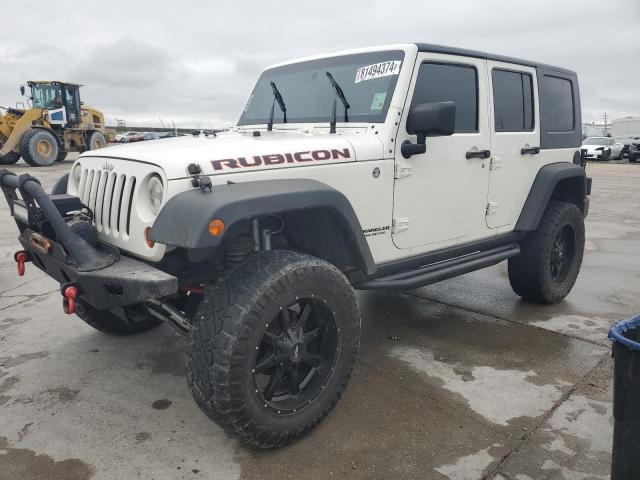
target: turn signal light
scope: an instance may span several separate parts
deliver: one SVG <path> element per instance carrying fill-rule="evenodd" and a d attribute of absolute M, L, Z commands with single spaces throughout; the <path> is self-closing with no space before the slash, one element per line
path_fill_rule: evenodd
<path fill-rule="evenodd" d="M 144 231 L 145 240 L 147 245 L 151 248 L 153 248 L 155 244 L 155 242 L 151 239 L 152 229 L 151 227 L 146 227 Z"/>
<path fill-rule="evenodd" d="M 224 222 L 220 219 L 214 219 L 210 222 L 209 223 L 208 228 L 211 235 L 215 237 L 220 236 L 223 232 L 225 228 L 225 226 Z"/>

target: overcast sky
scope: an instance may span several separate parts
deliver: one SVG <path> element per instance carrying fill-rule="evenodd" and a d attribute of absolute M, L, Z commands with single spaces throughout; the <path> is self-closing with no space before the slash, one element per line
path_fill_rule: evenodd
<path fill-rule="evenodd" d="M 391 1 L 317 0 L 256 2 L 248 1 L 120 1 L 96 2 L 84 0 L 40 1 L 0 0 L 2 23 L 0 49 L 0 105 L 12 107 L 19 98 L 18 86 L 29 79 L 60 79 L 84 84 L 83 101 L 104 111 L 109 119 L 124 118 L 128 125 L 160 126 L 159 117 L 178 126 L 207 128 L 235 124 L 260 70 L 271 63 L 301 56 L 372 45 L 419 41 L 488 51 L 566 67 L 578 71 L 584 120 L 601 120 L 605 111 L 610 118 L 640 114 L 640 0 L 579 1 L 553 0 L 506 1 L 468 0 Z"/>

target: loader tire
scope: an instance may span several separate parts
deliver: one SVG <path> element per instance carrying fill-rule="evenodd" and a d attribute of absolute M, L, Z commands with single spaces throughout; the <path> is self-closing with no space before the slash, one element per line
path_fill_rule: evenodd
<path fill-rule="evenodd" d="M 61 149 L 60 149 L 59 153 L 56 159 L 56 162 L 61 162 L 65 160 L 68 154 L 69 153 L 65 151 Z"/>
<path fill-rule="evenodd" d="M 87 134 L 86 146 L 87 150 L 94 150 L 102 148 L 107 146 L 107 141 L 105 135 L 98 131 L 92 131 Z"/>
<path fill-rule="evenodd" d="M 57 138 L 51 131 L 41 128 L 32 128 L 23 135 L 20 144 L 20 152 L 25 161 L 30 165 L 36 167 L 49 166 L 55 163 L 60 151 L 60 147 Z"/>
<path fill-rule="evenodd" d="M 4 156 L 0 156 L 0 165 L 11 165 L 16 163 L 20 158 L 20 154 L 15 152 L 10 152 Z"/>

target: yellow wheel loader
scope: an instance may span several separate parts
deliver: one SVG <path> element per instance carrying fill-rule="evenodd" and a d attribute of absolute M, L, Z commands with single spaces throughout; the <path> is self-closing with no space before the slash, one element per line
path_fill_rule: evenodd
<path fill-rule="evenodd" d="M 68 152 L 80 152 L 100 148 L 115 140 L 115 129 L 106 129 L 103 112 L 86 106 L 80 100 L 80 85 L 55 81 L 28 81 L 32 96 L 28 97 L 31 107 L 13 108 L 0 107 L 4 112 L 0 111 L 0 165 L 14 164 L 21 156 L 31 166 L 48 166 L 55 162 L 64 160 Z M 25 96 L 25 86 L 20 86 L 21 95 Z"/>

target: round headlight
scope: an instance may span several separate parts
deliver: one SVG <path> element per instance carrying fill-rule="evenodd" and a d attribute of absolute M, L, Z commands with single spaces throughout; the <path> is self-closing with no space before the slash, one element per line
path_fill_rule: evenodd
<path fill-rule="evenodd" d="M 77 188 L 79 186 L 81 178 L 82 171 L 82 167 L 79 163 L 74 166 L 74 167 L 71 173 L 71 177 L 75 187 Z"/>
<path fill-rule="evenodd" d="M 164 188 L 163 183 L 160 177 L 156 175 L 149 177 L 147 186 L 149 198 L 151 209 L 154 215 L 158 214 L 161 208 L 164 194 Z"/>

